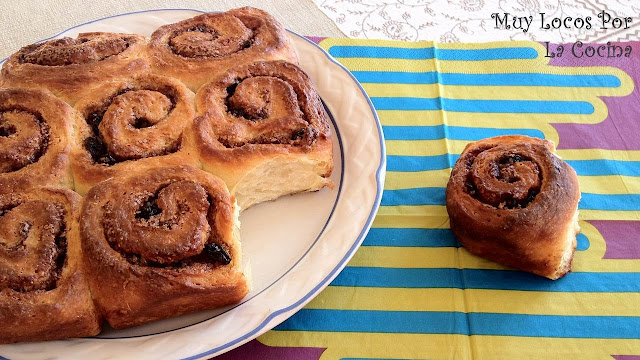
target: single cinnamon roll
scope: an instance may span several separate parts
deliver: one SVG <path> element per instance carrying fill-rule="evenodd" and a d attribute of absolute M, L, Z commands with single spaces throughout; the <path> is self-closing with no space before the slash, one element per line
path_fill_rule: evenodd
<path fill-rule="evenodd" d="M 129 175 L 110 179 L 93 187 L 84 199 L 81 220 L 81 233 L 89 271 L 91 290 L 103 315 L 113 328 L 125 328 L 194 311 L 213 308 L 237 302 L 248 293 L 248 285 L 242 270 L 237 208 L 225 185 L 220 179 L 192 167 L 157 168 L 145 171 L 132 171 Z"/>
<path fill-rule="evenodd" d="M 333 157 L 332 142 L 328 115 L 309 77 L 296 65 L 282 61 L 259 62 L 234 68 L 224 73 L 202 87 L 195 97 L 199 116 L 194 121 L 194 135 L 203 169 L 223 179 L 243 209 L 257 203 L 277 198 L 283 195 L 306 191 L 314 191 L 333 184 L 329 177 L 333 168 Z"/>
<path fill-rule="evenodd" d="M 0 343 L 49 340 L 73 337 L 93 336 L 100 332 L 100 317 L 94 306 L 81 262 L 82 255 L 78 229 L 78 215 L 80 196 L 71 190 L 47 188 L 34 188 L 27 191 L 0 194 L 0 325 Z"/>
<path fill-rule="evenodd" d="M 490 260 L 552 279 L 558 279 L 570 271 L 576 244 L 576 236 L 579 231 L 577 206 L 580 198 L 579 184 L 576 173 L 569 165 L 554 154 L 555 148 L 552 142 L 525 136 L 500 136 L 468 144 L 453 168 L 446 192 L 446 203 L 452 231 L 464 247 L 472 253 Z"/>
<path fill-rule="evenodd" d="M 85 194 L 91 186 L 105 179 L 153 167 L 175 165 L 198 165 L 197 155 L 193 149 L 189 126 L 194 118 L 193 100 L 194 94 L 178 80 L 158 75 L 144 75 L 124 81 L 108 82 L 93 90 L 76 104 L 76 127 L 77 131 L 71 157 L 76 189 L 80 194 Z"/>
<path fill-rule="evenodd" d="M 249 7 L 245 7 L 220 13 L 208 13 L 158 28 L 152 35 L 149 47 L 149 59 L 154 72 L 178 78 L 195 92 L 200 86 L 220 73 L 234 66 L 261 60 L 286 60 L 297 63 L 297 56 L 285 30 L 280 23 L 265 11 Z"/>
<path fill-rule="evenodd" d="M 147 40 L 143 35 L 93 32 L 79 34 L 76 39 L 67 37 L 47 41 L 26 46 L 11 56 L 4 64 L 1 72 L 5 87 L 40 88 L 46 88 L 67 102 L 72 105 L 92 87 L 106 80 L 134 76 L 148 71 L 149 67 L 143 58 L 145 52 Z"/>
<path fill-rule="evenodd" d="M 40 185 L 51 185 L 67 187 L 72 187 L 72 179 L 69 163 L 70 144 L 73 128 L 73 109 L 47 91 L 39 90 L 13 89 L 0 89 L 0 189 L 14 189 Z"/>

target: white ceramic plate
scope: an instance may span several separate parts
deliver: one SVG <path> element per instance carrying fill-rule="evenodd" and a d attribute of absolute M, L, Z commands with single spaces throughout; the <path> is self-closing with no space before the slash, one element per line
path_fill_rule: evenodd
<path fill-rule="evenodd" d="M 351 74 L 314 43 L 291 31 L 290 36 L 299 54 L 300 65 L 309 74 L 333 117 L 335 166 L 332 178 L 337 185 L 335 189 L 285 197 L 272 202 L 256 205 L 241 214 L 241 236 L 244 258 L 251 263 L 253 284 L 252 291 L 240 304 L 222 309 L 200 312 L 125 330 L 106 329 L 98 337 L 48 342 L 0 346 L 0 358 L 17 359 L 55 358 L 68 359 L 156 358 L 161 359 L 208 358 L 230 350 L 262 334 L 291 316 L 313 298 L 333 280 L 359 247 L 370 226 L 380 202 L 385 172 L 385 153 L 382 130 L 373 106 L 362 88 Z M 74 36 L 81 32 L 96 31 L 137 33 L 149 36 L 157 27 L 197 15 L 200 11 L 180 9 L 148 11 L 119 15 L 76 26 L 55 37 Z"/>

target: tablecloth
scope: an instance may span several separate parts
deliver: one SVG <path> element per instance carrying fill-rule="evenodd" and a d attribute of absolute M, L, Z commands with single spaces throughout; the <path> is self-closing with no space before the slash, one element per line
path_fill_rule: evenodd
<path fill-rule="evenodd" d="M 550 59 L 543 44 L 528 41 L 469 44 L 440 44 L 338 39 L 328 38 L 319 44 L 350 70 L 363 85 L 378 112 L 386 138 L 387 174 L 382 203 L 372 228 L 350 263 L 324 291 L 291 318 L 252 342 L 219 357 L 224 360 L 241 359 L 327 360 L 332 359 L 519 359 L 523 358 L 640 359 L 640 101 L 637 83 L 640 78 L 640 43 L 624 43 L 633 48 L 629 57 L 606 58 L 566 55 Z M 581 229 L 572 272 L 557 282 L 513 270 L 468 254 L 450 232 L 444 194 L 451 167 L 467 142 L 504 134 L 523 134 L 553 140 L 558 146 L 558 154 L 574 167 L 579 177 L 582 196 L 579 206 Z"/>

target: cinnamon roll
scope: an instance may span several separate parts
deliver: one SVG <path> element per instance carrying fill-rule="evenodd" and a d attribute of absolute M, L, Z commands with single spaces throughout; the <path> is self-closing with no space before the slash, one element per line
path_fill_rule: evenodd
<path fill-rule="evenodd" d="M 496 262 L 552 279 L 558 279 L 570 271 L 576 244 L 576 236 L 579 231 L 577 207 L 580 197 L 577 175 L 569 165 L 554 154 L 555 148 L 553 142 L 524 136 L 500 136 L 468 144 L 453 168 L 446 190 L 446 204 L 450 219 L 451 229 L 460 242 L 469 252 Z"/>
<path fill-rule="evenodd" d="M 76 104 L 76 127 L 77 131 L 71 157 L 76 189 L 80 194 L 85 194 L 91 186 L 107 178 L 159 166 L 178 165 L 198 165 L 197 156 L 193 150 L 189 127 L 194 117 L 193 100 L 194 94 L 178 80 L 158 75 L 144 75 L 132 79 L 106 83 L 93 90 Z"/>
<path fill-rule="evenodd" d="M 73 337 L 93 336 L 100 332 L 100 317 L 94 306 L 81 262 L 82 253 L 78 230 L 78 215 L 80 196 L 68 189 L 35 188 L 24 192 L 0 193 L 0 343 L 49 340 Z"/>
<path fill-rule="evenodd" d="M 333 184 L 329 177 L 333 168 L 333 152 L 328 115 L 309 77 L 296 65 L 283 61 L 259 62 L 234 68 L 220 75 L 201 88 L 195 97 L 199 116 L 194 121 L 194 135 L 203 169 L 223 179 L 243 209 L 257 203 L 277 198 L 283 195 L 306 191 L 314 191 Z"/>
<path fill-rule="evenodd" d="M 175 77 L 181 80 L 194 92 L 204 83 L 231 67 L 260 60 L 286 60 L 297 63 L 297 55 L 282 25 L 269 14 L 261 10 L 249 7 L 245 7 L 220 13 L 209 13 L 158 28 L 152 35 L 149 48 L 149 59 L 154 72 Z"/>
<path fill-rule="evenodd" d="M 234 200 L 221 180 L 201 170 L 186 166 L 134 171 L 128 175 L 107 180 L 93 187 L 84 199 L 81 221 L 81 233 L 87 261 L 91 290 L 103 315 L 113 328 L 125 328 L 198 310 L 209 309 L 237 302 L 247 294 L 248 286 L 242 268 L 237 217 L 238 213 Z"/>
<path fill-rule="evenodd" d="M 24 188 L 39 185 L 51 185 L 67 187 L 72 187 L 72 178 L 69 165 L 69 157 L 73 127 L 73 109 L 47 91 L 39 90 L 15 89 L 0 89 L 0 189 Z"/>
<path fill-rule="evenodd" d="M 144 59 L 147 40 L 143 35 L 94 32 L 79 34 L 76 39 L 67 37 L 59 39 L 55 39 L 26 46 L 11 56 L 4 64 L 1 72 L 5 87 L 42 88 L 48 89 L 58 96 L 72 105 L 92 87 L 106 80 L 134 76 L 148 71 L 149 67 Z"/>

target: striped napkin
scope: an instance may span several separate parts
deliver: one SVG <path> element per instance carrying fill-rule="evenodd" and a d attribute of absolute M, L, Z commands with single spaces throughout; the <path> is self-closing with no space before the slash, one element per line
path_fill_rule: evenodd
<path fill-rule="evenodd" d="M 640 359 L 640 96 L 636 84 L 640 76 L 638 42 L 629 58 L 546 58 L 547 49 L 537 42 L 506 42 L 471 44 L 445 44 L 333 39 L 325 39 L 319 44 L 354 74 L 371 98 L 382 122 L 388 155 L 387 175 L 381 207 L 371 230 L 353 259 L 333 283 L 306 307 L 273 330 L 234 352 L 268 359 L 418 359 L 450 358 L 515 359 L 523 358 Z M 553 140 L 558 145 L 558 154 L 577 170 L 582 193 L 578 245 L 572 272 L 563 279 L 552 281 L 495 264 L 468 254 L 451 234 L 445 207 L 445 188 L 452 166 L 467 142 L 504 134 L 521 134 Z"/>

